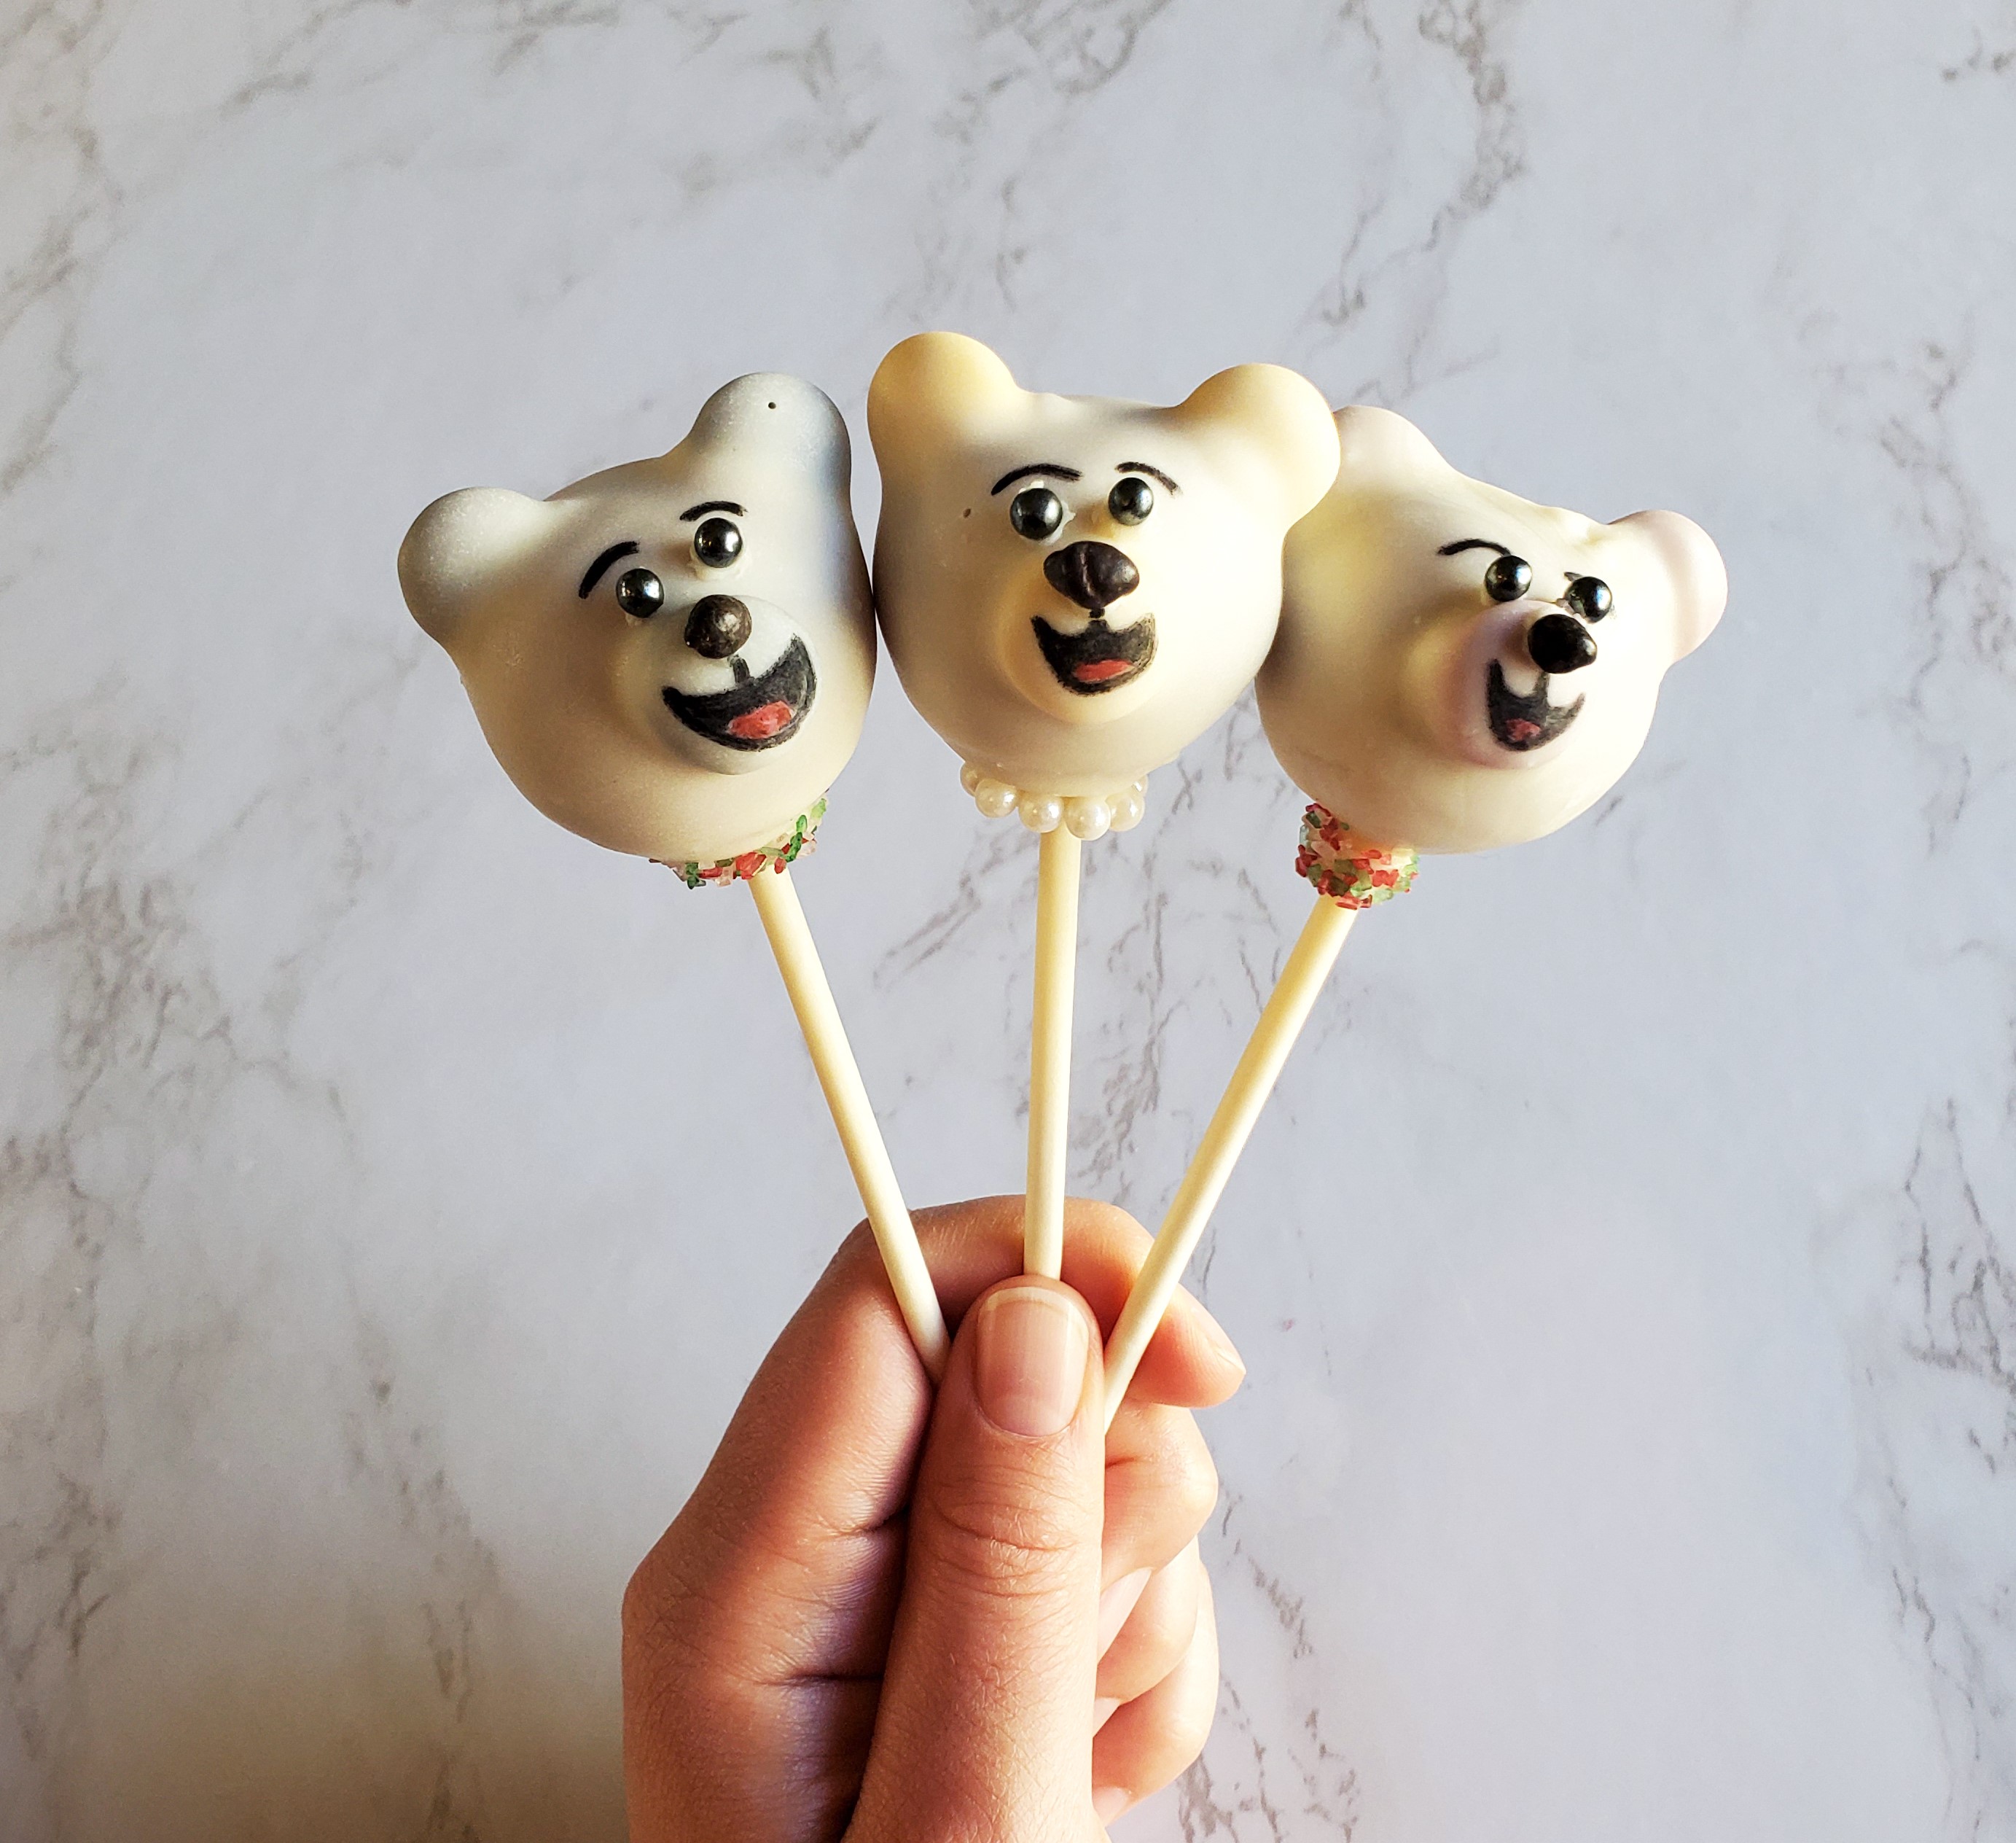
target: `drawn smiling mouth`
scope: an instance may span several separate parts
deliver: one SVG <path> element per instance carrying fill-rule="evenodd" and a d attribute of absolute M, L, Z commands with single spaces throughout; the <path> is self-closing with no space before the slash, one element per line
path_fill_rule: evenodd
<path fill-rule="evenodd" d="M 816 676 L 803 640 L 794 638 L 785 652 L 760 676 L 751 675 L 739 658 L 731 662 L 739 681 L 726 691 L 700 694 L 685 694 L 669 685 L 662 687 L 663 701 L 682 726 L 707 739 L 736 750 L 754 751 L 774 747 L 789 739 L 799 728 L 817 693 Z"/>
<path fill-rule="evenodd" d="M 1510 691 L 1500 664 L 1494 659 L 1489 666 L 1486 689 L 1487 715 L 1492 736 L 1503 748 L 1515 752 L 1525 752 L 1546 745 L 1565 732 L 1581 711 L 1586 699 L 1579 697 L 1568 707 L 1554 708 L 1548 700 L 1550 676 L 1542 672 L 1532 691 L 1522 696 Z"/>
<path fill-rule="evenodd" d="M 1041 617 L 1032 618 L 1031 625 L 1044 659 L 1060 685 L 1075 694 L 1090 695 L 1110 691 L 1137 677 L 1152 662 L 1155 650 L 1155 625 L 1153 615 L 1143 615 L 1124 629 L 1111 628 L 1100 614 L 1095 614 L 1082 632 L 1074 636 L 1060 632 Z"/>

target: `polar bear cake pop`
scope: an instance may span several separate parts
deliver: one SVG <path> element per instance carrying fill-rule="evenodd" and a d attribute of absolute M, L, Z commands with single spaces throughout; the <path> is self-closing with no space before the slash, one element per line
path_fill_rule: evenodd
<path fill-rule="evenodd" d="M 1557 829 L 1603 797 L 1635 759 L 1648 733 L 1662 676 L 1712 630 L 1726 600 L 1726 576 L 1716 547 L 1697 525 L 1674 512 L 1643 511 L 1605 525 L 1575 513 L 1537 505 L 1456 472 L 1410 422 L 1389 410 L 1352 406 L 1337 414 L 1342 460 L 1335 487 L 1288 539 L 1280 632 L 1258 679 L 1258 706 L 1271 746 L 1291 779 L 1367 843 L 1430 853 L 1467 852 L 1528 841 Z"/>
<path fill-rule="evenodd" d="M 1028 392 L 988 347 L 959 334 L 935 331 L 905 340 L 885 356 L 869 387 L 867 416 L 884 488 L 874 555 L 877 608 L 898 676 L 921 715 L 962 757 L 963 785 L 990 817 L 1014 813 L 1044 838 L 1039 860 L 1025 1258 L 1030 1271 L 1056 1275 L 1060 1259 L 1079 842 L 1139 821 L 1148 772 L 1170 761 L 1228 709 L 1265 657 L 1279 615 L 1282 539 L 1335 478 L 1336 434 L 1320 393 L 1294 373 L 1265 364 L 1221 371 L 1174 407 Z"/>
<path fill-rule="evenodd" d="M 1469 852 L 1539 839 L 1584 812 L 1616 784 L 1643 747 L 1665 672 L 1707 637 L 1724 611 L 1728 581 L 1719 551 L 1701 528 L 1674 512 L 1640 512 L 1609 525 L 1532 503 L 1457 473 L 1410 422 L 1385 409 L 1354 406 L 1337 413 L 1341 467 L 1332 491 L 1288 536 L 1280 631 L 1256 683 L 1262 722 L 1282 766 L 1311 798 L 1296 867 L 1317 889 L 1316 903 L 1177 1194 L 1108 1347 L 1108 1407 L 1116 1406 L 1357 913 L 1410 887 L 1419 852 Z"/>
<path fill-rule="evenodd" d="M 450 493 L 420 514 L 401 550 L 400 578 L 416 619 L 454 657 L 488 741 L 521 793 L 560 824 L 612 849 L 653 858 L 697 878 L 751 852 L 783 853 L 849 759 L 860 737 L 875 666 L 872 602 L 847 500 L 850 453 L 844 422 L 823 392 L 797 378 L 762 373 L 734 381 L 707 399 L 687 438 L 667 454 L 597 472 L 542 501 L 499 488 Z"/>
<path fill-rule="evenodd" d="M 1175 407 L 1024 391 L 997 355 L 976 340 L 941 331 L 908 338 L 885 356 L 870 385 L 867 416 L 885 491 L 875 549 L 876 603 L 892 658 L 912 702 L 966 763 L 968 786 L 992 817 L 1016 811 L 1034 831 L 1064 826 L 1085 839 L 1139 817 L 1139 784 L 1222 716 L 1265 658 L 1279 615 L 1281 539 L 1335 478 L 1337 438 L 1319 392 L 1296 373 L 1272 365 L 1244 365 L 1216 374 Z"/>
<path fill-rule="evenodd" d="M 824 814 L 824 795 L 858 743 L 873 677 L 876 640 L 867 573 L 849 508 L 850 449 L 844 420 L 822 391 L 797 377 L 763 373 L 734 380 L 707 400 L 687 437 L 666 454 L 593 474 L 542 501 L 502 489 L 472 489 L 436 500 L 415 522 L 399 552 L 399 579 L 412 613 L 455 661 L 486 740 L 515 785 L 542 813 L 597 844 L 668 864 L 691 886 L 745 882 L 756 900 L 914 1341 L 935 1375 L 946 1348 L 944 1320 L 788 872 Z"/>

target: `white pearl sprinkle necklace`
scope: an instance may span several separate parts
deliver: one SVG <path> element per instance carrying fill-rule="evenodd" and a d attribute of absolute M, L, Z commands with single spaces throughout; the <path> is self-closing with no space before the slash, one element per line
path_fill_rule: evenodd
<path fill-rule="evenodd" d="M 1026 828 L 1046 834 L 1061 825 L 1078 839 L 1089 842 L 1111 831 L 1125 831 L 1139 823 L 1145 810 L 1146 779 L 1137 780 L 1109 795 L 1061 796 L 1024 792 L 970 763 L 963 767 L 960 782 L 981 813 L 993 819 L 1017 813 Z"/>

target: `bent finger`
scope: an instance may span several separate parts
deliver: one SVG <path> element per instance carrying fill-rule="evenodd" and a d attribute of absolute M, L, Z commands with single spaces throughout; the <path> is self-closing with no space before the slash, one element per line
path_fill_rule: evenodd
<path fill-rule="evenodd" d="M 1116 1709 L 1094 1739 L 1093 1774 L 1095 1809 L 1105 1824 L 1175 1779 L 1200 1756 L 1214 1719 L 1219 1692 L 1219 1656 L 1214 1610 L 1208 1577 L 1201 1577 L 1198 1617 L 1190 1645 L 1175 1668 L 1146 1693 Z"/>

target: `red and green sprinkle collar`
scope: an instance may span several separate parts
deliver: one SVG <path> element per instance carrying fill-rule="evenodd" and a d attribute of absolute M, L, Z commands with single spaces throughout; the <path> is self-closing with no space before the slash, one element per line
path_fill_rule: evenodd
<path fill-rule="evenodd" d="M 1321 804 L 1312 802 L 1302 819 L 1295 869 L 1320 893 L 1347 910 L 1363 910 L 1410 890 L 1417 872 L 1419 856 L 1412 847 L 1377 846 L 1356 833 Z"/>
<path fill-rule="evenodd" d="M 679 863 L 653 860 L 664 864 L 693 889 L 752 880 L 764 871 L 781 871 L 814 848 L 815 830 L 826 812 L 826 801 L 823 798 L 797 819 L 790 831 L 768 845 L 729 858 L 704 864 L 696 860 Z"/>

